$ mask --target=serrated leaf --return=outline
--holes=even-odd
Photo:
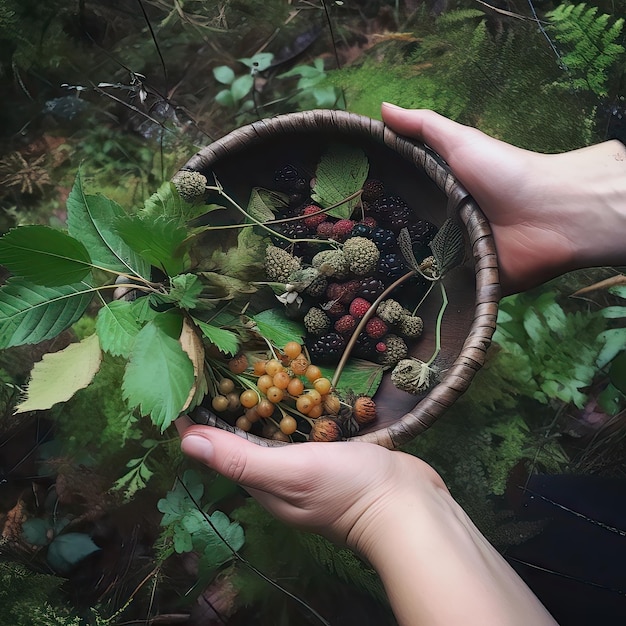
[[[239,550],[244,544],[245,539],[243,529],[239,523],[231,521],[226,514],[220,511],[216,511],[206,518],[202,511],[196,510],[191,511],[183,520],[183,526],[192,535],[194,547],[202,552],[203,567],[212,568],[217,567],[233,558],[233,551]]]
[[[186,317],[183,321],[183,325],[179,341],[184,351],[188,356],[193,364],[194,382],[182,410],[187,410],[191,404],[196,394],[199,383],[204,379],[204,359],[205,355],[204,346],[197,329]]]
[[[181,274],[171,279],[171,287],[167,298],[176,303],[180,307],[188,310],[197,307],[198,299],[203,289],[203,286],[198,277],[192,274]]]
[[[369,171],[369,163],[365,154],[361,149],[343,144],[334,144],[324,153],[316,169],[316,180],[312,195],[312,198],[324,208],[334,205],[360,190],[365,182]],[[328,215],[339,218],[349,218],[360,199],[356,198],[328,211]]]
[[[239,348],[239,338],[235,333],[229,330],[221,328],[212,324],[207,323],[193,317],[195,323],[197,324],[205,338],[219,349],[223,353],[227,355],[232,355],[236,354]]]
[[[58,230],[40,225],[30,225],[13,229],[0,238],[0,264],[4,265],[15,275],[42,286],[52,287],[76,283],[84,279],[90,274],[92,267],[91,259],[85,247],[81,242]]]
[[[373,396],[380,385],[383,377],[384,368],[380,365],[366,360],[351,358],[342,371],[337,385],[337,389],[340,394],[345,393],[349,391],[357,395],[362,394]],[[332,380],[334,373],[334,368],[326,367],[321,367],[324,376]]]
[[[202,272],[200,275],[203,285],[203,291],[205,298],[214,301],[227,300],[231,300],[243,294],[248,294],[256,292],[256,287],[245,281],[228,274],[223,274],[215,272]]]
[[[237,245],[230,248],[225,252],[216,248],[211,257],[209,267],[218,269],[220,273],[246,282],[254,279],[258,274],[259,280],[263,275],[263,268],[266,248],[267,244],[261,236],[255,233],[252,226],[241,230],[237,238]]]
[[[71,344],[61,351],[45,354],[42,359],[34,365],[26,391],[26,399],[16,407],[16,413],[48,409],[58,403],[67,401],[79,390],[88,386],[100,367],[102,356],[97,334],[93,334],[80,342]]]
[[[88,248],[93,264],[100,267],[118,272],[137,275],[146,279],[150,279],[150,266],[146,261],[134,252],[112,228],[112,224],[118,219],[126,215],[122,207],[115,202],[101,195],[85,195],[79,171],[67,201],[67,222],[69,235],[82,242]]]
[[[150,415],[153,423],[163,432],[181,412],[194,382],[193,364],[182,348],[178,340],[181,330],[181,320],[178,316],[166,313],[158,316],[143,327],[135,338],[124,375],[122,389],[123,395],[130,408],[138,408],[143,415]]]
[[[296,341],[301,342],[305,335],[305,331],[304,327],[301,323],[287,319],[278,309],[268,309],[252,317],[255,323],[257,332],[278,347],[281,348],[289,341]]]
[[[130,353],[135,338],[141,328],[141,324],[137,316],[135,303],[122,300],[116,300],[109,303],[105,303],[98,313],[96,321],[96,331],[100,339],[102,349],[112,355],[128,357]]]
[[[54,570],[63,573],[69,571],[73,566],[86,557],[100,549],[87,534],[74,532],[70,532],[57,536],[48,547],[47,556],[48,562]]]
[[[429,245],[437,262],[439,273],[443,275],[445,273],[462,262],[465,254],[465,249],[463,233],[458,220],[452,218],[448,218],[441,227]]]
[[[264,223],[273,220],[277,211],[288,206],[288,199],[286,195],[281,193],[258,187],[252,189],[246,212],[249,216],[258,221]]]
[[[93,297],[93,288],[84,283],[57,287],[45,287],[33,284],[19,278],[12,278],[0,290],[0,349],[26,344],[34,344],[54,337],[70,326],[81,317]]]
[[[408,267],[413,270],[419,270],[419,264],[416,259],[413,250],[413,246],[408,228],[402,228],[399,233],[398,240],[398,245]]]
[[[134,215],[127,215],[115,221],[115,229],[127,245],[153,266],[163,270],[169,276],[174,276],[184,271],[187,262],[186,251],[182,245],[187,236],[187,231],[177,220],[163,216],[152,218],[148,216]]]
[[[180,196],[174,184],[170,182],[163,182],[155,194],[153,194],[145,201],[142,213],[147,216],[169,218],[175,220],[180,225],[195,218],[202,214],[208,212],[208,207],[202,204],[196,205],[185,202]],[[214,209],[219,207],[213,205]]]

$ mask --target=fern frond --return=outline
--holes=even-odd
[[[571,83],[575,89],[589,90],[599,96],[606,96],[608,72],[612,67],[616,67],[624,53],[624,47],[617,42],[621,35],[625,19],[620,18],[610,25],[611,16],[604,14],[598,15],[598,7],[589,7],[584,3],[576,5],[562,4],[546,16],[552,22],[548,28],[553,33],[556,40],[565,50],[561,60],[571,79]]]

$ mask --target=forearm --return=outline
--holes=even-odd
[[[392,505],[386,504],[372,516],[366,531],[354,534],[351,539],[357,549],[365,556],[380,575],[399,624],[406,626],[453,626],[459,624],[466,626],[496,625],[501,626],[554,626],[554,621],[543,606],[513,570],[480,533],[461,508],[444,489],[434,486],[430,490],[413,495],[409,494]]]

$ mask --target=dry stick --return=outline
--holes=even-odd
[[[378,305],[397,287],[404,283],[404,282],[417,273],[416,270],[412,270],[398,279],[383,291],[382,293],[372,304],[356,327],[344,351],[332,378],[331,385],[334,389],[336,387],[342,372],[350,356],[352,350],[360,333],[365,327],[370,318],[374,316]]]

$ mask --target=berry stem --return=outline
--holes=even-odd
[[[375,314],[378,305],[396,288],[405,282],[415,274],[417,270],[411,270],[399,278],[384,290],[375,300],[355,328],[346,346],[332,378],[331,383],[332,388],[336,388],[342,372],[350,356],[352,350],[360,333],[365,327],[367,323]]]
[[[448,303],[447,293],[442,281],[439,282],[442,296],[442,304],[439,311],[436,322],[435,341],[436,339],[435,349],[431,357],[425,364],[429,367],[438,355],[441,349],[441,329],[443,317],[445,311]]]

